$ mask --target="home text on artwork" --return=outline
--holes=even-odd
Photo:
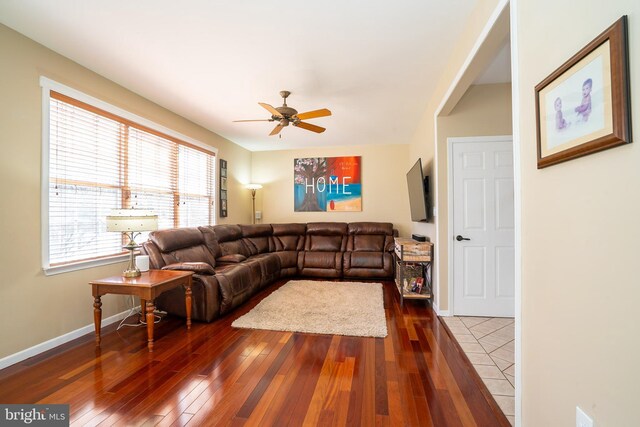
[[[329,182],[323,177],[316,178],[312,177],[310,181],[306,177],[304,183],[305,193],[311,192],[315,194],[316,192],[321,193],[328,191],[329,194],[344,194],[348,195],[353,194],[348,190],[349,184],[352,180],[351,176],[342,176],[342,184],[337,176],[329,176]]]

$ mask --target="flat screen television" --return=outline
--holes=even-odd
[[[407,181],[411,215],[411,220],[415,222],[428,222],[430,218],[429,191],[428,177],[424,178],[421,160],[420,157],[407,174]]]

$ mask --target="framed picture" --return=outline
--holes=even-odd
[[[224,218],[228,216],[227,201],[227,161],[220,158],[219,162],[220,166],[219,170],[220,180],[219,190],[220,202],[220,217]]]
[[[596,38],[535,87],[538,164],[538,169],[631,142],[630,101],[628,70],[627,25],[627,17],[625,15]]]

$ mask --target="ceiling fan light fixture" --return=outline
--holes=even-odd
[[[278,125],[271,131],[270,136],[279,134],[282,129],[291,123],[294,126],[317,133],[325,132],[325,128],[307,123],[301,121],[303,120],[321,117],[331,116],[331,111],[325,108],[317,110],[309,111],[299,114],[296,109],[287,106],[286,101],[291,92],[287,91],[281,91],[280,95],[283,99],[283,105],[279,107],[274,107],[269,104],[259,102],[258,104],[271,113],[271,118],[263,121],[277,121]],[[239,120],[239,122],[244,121],[254,121],[252,120]]]

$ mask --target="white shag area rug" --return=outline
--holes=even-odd
[[[381,283],[337,282],[302,280],[288,282],[264,299],[248,313],[235,320],[231,325],[235,328],[257,329],[369,337],[387,337],[387,331],[383,301],[383,289]]]

